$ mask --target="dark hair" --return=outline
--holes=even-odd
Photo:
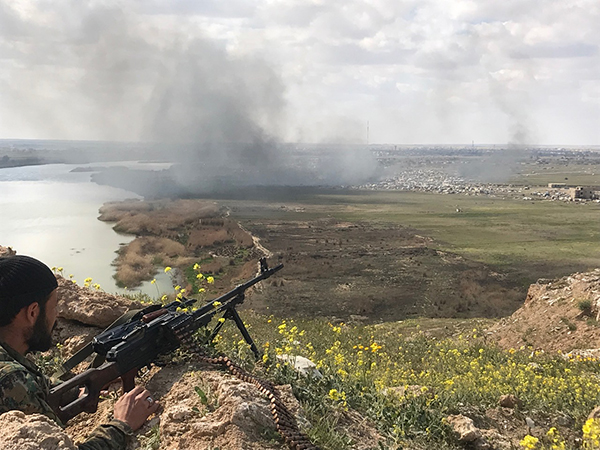
[[[22,308],[36,302],[41,306],[43,312],[50,295],[58,286],[56,278],[50,269],[43,263],[33,258],[21,254],[7,257],[0,257],[0,328],[9,325]]]

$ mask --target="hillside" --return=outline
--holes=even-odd
[[[504,348],[517,348],[524,346],[548,352],[560,351],[565,352],[587,349],[600,349],[600,326],[599,320],[600,294],[600,268],[589,272],[577,273],[559,279],[549,280],[542,279],[530,286],[523,306],[510,316],[502,319],[489,330],[489,334]],[[600,350],[596,350],[589,355],[600,356]]]
[[[599,339],[596,322],[600,269],[553,280],[540,280],[530,287],[526,303],[511,315],[488,327],[489,320],[425,319],[366,325],[349,325],[317,318],[281,319],[245,311],[242,315],[265,357],[256,365],[235,327],[224,327],[215,346],[255,374],[276,383],[283,399],[311,440],[327,450],[390,448],[430,449],[467,449],[564,448],[595,448],[594,422],[585,422],[598,403],[600,370],[595,352]],[[139,375],[137,382],[148,386],[163,407],[135,436],[129,449],[271,449],[288,448],[277,434],[266,399],[252,385],[208,364],[196,362],[193,355],[175,354]],[[81,287],[59,276],[61,309],[54,338],[65,344],[35,359],[49,374],[59,362],[73,353],[120,313],[141,306],[131,299],[107,294],[98,289]],[[0,416],[0,448],[9,450],[25,429],[30,449],[50,439],[57,443],[55,449],[72,450],[72,440],[81,440],[92,427],[107,420],[117,395],[114,391],[100,403],[97,414],[82,414],[70,421],[65,434],[43,418],[10,413]],[[282,360],[282,353],[315,361],[319,378],[301,376]],[[250,295],[250,300],[277,289],[280,283],[268,283]],[[575,349],[579,352],[566,357],[565,353]]]

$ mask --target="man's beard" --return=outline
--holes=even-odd
[[[52,346],[52,329],[47,329],[49,328],[46,322],[46,315],[45,308],[42,308],[32,329],[32,333],[27,342],[29,352],[34,352],[38,351],[43,352],[49,350]]]

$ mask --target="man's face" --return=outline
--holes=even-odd
[[[31,330],[31,335],[27,341],[30,352],[41,351],[48,351],[52,346],[52,331],[56,323],[58,298],[56,288],[50,295],[48,300],[45,305],[40,307],[40,313],[37,318],[35,323]]]

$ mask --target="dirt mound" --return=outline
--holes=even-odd
[[[262,397],[255,386],[214,371],[202,371],[188,374],[175,383],[163,398],[166,406],[161,416],[160,430],[162,438],[162,448],[169,449],[185,448],[190,449],[203,449],[217,446],[221,448],[246,448],[250,449],[279,448],[280,445],[268,443],[262,436],[276,436],[276,429],[269,408],[269,402]],[[199,395],[193,394],[196,388],[208,393],[207,400],[203,401]],[[297,402],[294,409],[299,410]]]
[[[69,436],[54,422],[46,416],[38,414],[27,415],[20,411],[10,411],[0,415],[0,449],[5,450],[37,450],[41,448],[45,450],[77,450]]]
[[[490,335],[504,348],[518,348],[522,346],[529,346],[547,351],[571,351],[577,349],[600,348],[600,323],[598,322],[600,310],[600,268],[589,272],[575,274],[555,280],[541,280],[530,286],[524,305],[509,317],[502,319],[489,330]]]

